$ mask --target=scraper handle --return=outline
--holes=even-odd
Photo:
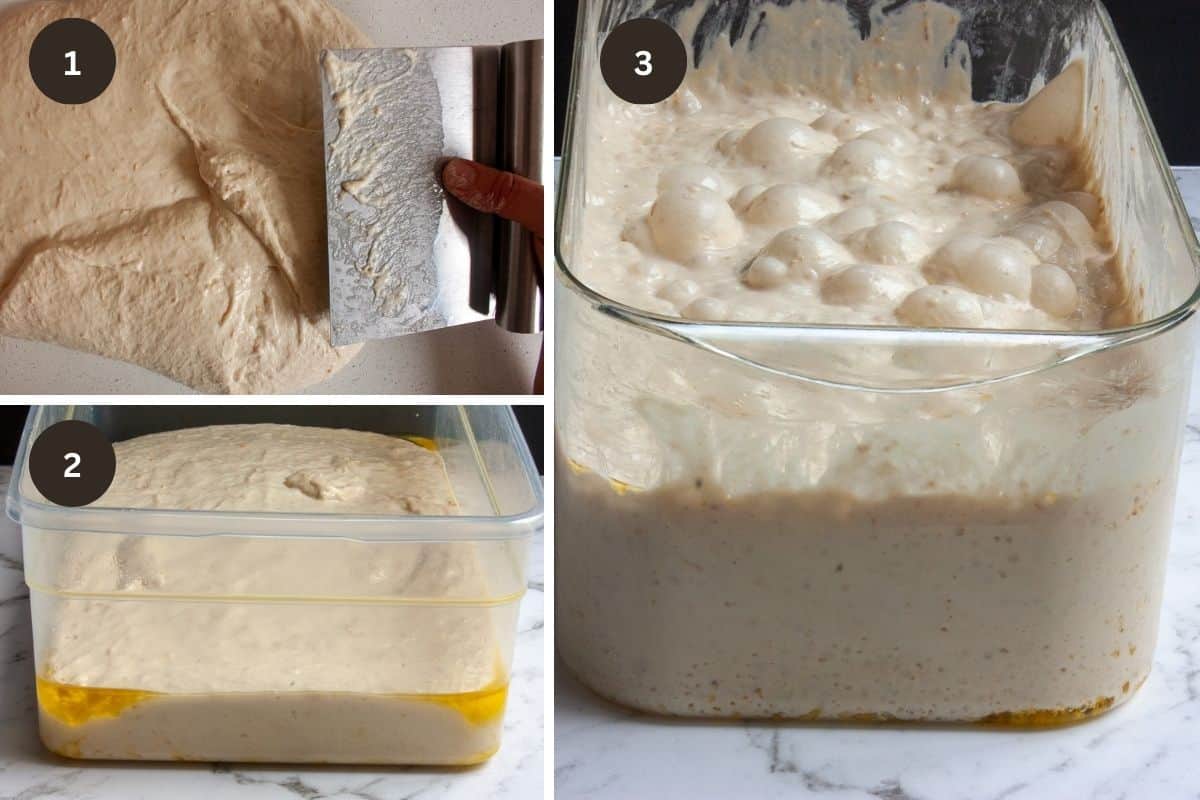
[[[500,168],[542,184],[544,90],[543,85],[543,43],[540,39],[504,45],[501,54],[501,106],[503,117],[501,126]],[[542,270],[541,255],[536,251],[533,236],[519,225],[505,221],[499,228],[497,270],[495,284],[497,325],[515,333],[536,333],[542,330],[542,307],[540,285]]]

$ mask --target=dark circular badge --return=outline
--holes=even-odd
[[[628,21],[615,28],[607,37],[601,50],[601,72],[608,86],[621,99],[632,104],[646,105],[661,102],[676,93],[686,76],[688,60],[685,44],[676,31],[664,22],[654,19],[642,18]]]
[[[35,486],[50,502],[67,507],[81,507],[93,503],[107,491],[115,476],[116,460],[112,445],[98,428],[86,422],[70,419],[47,428],[34,442],[29,453],[29,466],[30,476]]]
[[[88,103],[103,94],[112,81],[116,70],[116,53],[113,43],[104,30],[91,21],[77,18],[57,20],[42,30],[35,39],[30,52],[29,62],[32,78],[42,93],[58,103],[73,105]]]

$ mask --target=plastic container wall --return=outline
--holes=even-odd
[[[364,516],[58,508],[41,501],[22,468],[14,477],[8,501],[10,514],[20,521],[33,618],[42,737],[59,754],[82,758],[416,764],[465,764],[486,760],[499,746],[529,539],[542,525],[540,482],[508,408],[267,408],[152,408],[38,408],[31,414],[18,464],[24,463],[27,444],[52,423],[69,418],[90,420],[115,441],[159,431],[215,424],[271,422],[364,430],[414,438],[442,453],[462,517]],[[54,680],[55,653],[83,619],[111,635],[111,664],[139,665],[136,677],[117,686]],[[122,563],[153,557],[154,579],[121,580]],[[79,569],[88,552],[114,558],[110,570]],[[234,576],[217,592],[205,577],[211,569]],[[213,538],[221,540],[220,560],[246,565],[242,571],[214,561]],[[164,628],[189,631],[186,638],[153,635]],[[205,688],[182,695],[170,689],[181,683]],[[403,580],[377,580],[373,568]]]
[[[971,46],[975,99],[1020,100],[1079,56],[1088,61],[1088,135],[1097,152],[1127,154],[1091,165],[1109,209],[1126,273],[1147,322],[1117,331],[1054,333],[684,322],[631,309],[596,293],[581,279],[579,238],[587,196],[588,144],[604,92],[596,55],[607,31],[625,19],[650,13],[677,24],[695,3],[587,3],[582,10],[559,218],[556,510],[557,642],[566,664],[584,683],[606,697],[639,709],[675,715],[1054,724],[1089,716],[1128,699],[1148,674],[1154,648],[1195,339],[1197,245],[1136,86],[1105,13],[1095,2],[1010,4],[971,0],[949,3],[964,14],[959,36]],[[762,2],[711,3],[690,40],[694,64],[714,37],[729,36],[751,48]],[[882,5],[846,3],[867,32]]]

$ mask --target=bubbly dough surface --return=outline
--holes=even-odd
[[[1039,97],[1024,107],[951,96],[917,104],[881,97],[830,96],[802,85],[752,84],[720,79],[720,69],[695,71],[675,97],[654,107],[634,107],[608,96],[599,103],[588,152],[587,201],[576,268],[584,282],[620,302],[659,314],[698,320],[1048,330],[1091,330],[1130,323],[1131,315],[1103,209],[1079,163],[1081,142],[1053,140],[1038,127]],[[1057,97],[1077,77],[1070,71],[1045,91]]]
[[[235,13],[224,0],[40,0],[0,14],[0,50],[25,53],[37,32],[54,20],[68,16],[95,20],[113,39],[119,63],[113,83],[101,97],[83,106],[62,106],[43,96],[32,82],[25,59],[13,57],[0,66],[0,90],[17,123],[0,127],[0,279],[0,334],[49,342],[137,364],[204,392],[266,393],[299,389],[327,378],[356,355],[356,348],[335,349],[329,344],[319,54],[324,47],[369,47],[369,40],[325,0],[259,0],[239,4]]]
[[[112,485],[95,507],[273,512],[448,515],[456,513],[457,505],[440,455],[413,442],[381,434],[344,429],[261,424],[190,428],[149,435],[114,444],[118,468]]]

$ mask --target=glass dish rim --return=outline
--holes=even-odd
[[[695,321],[657,314],[621,303],[591,288],[569,267],[562,253],[567,195],[563,189],[575,168],[574,147],[582,77],[582,55],[587,44],[588,11],[579,15],[568,95],[560,174],[557,184],[555,232],[555,267],[565,289],[579,293],[595,310],[635,326],[786,377],[827,386],[899,393],[933,392],[985,385],[1033,374],[1083,356],[1159,336],[1188,320],[1200,309],[1200,243],[1129,60],[1112,21],[1100,0],[1087,0],[1093,12],[1097,14],[1105,38],[1113,48],[1121,78],[1130,89],[1140,127],[1148,133],[1155,170],[1164,185],[1176,219],[1186,238],[1196,283],[1190,296],[1175,308],[1153,319],[1120,328],[1082,331],[1047,331],[1022,329],[918,328],[908,326]],[[913,389],[884,389],[806,377],[778,370],[704,343],[704,330],[733,333],[749,339],[770,339],[773,332],[804,339],[807,332],[813,339],[833,333],[878,338],[911,340],[915,344],[943,343],[949,334],[966,346],[985,346],[996,341],[1012,345],[1026,339],[1034,343],[1083,347],[1084,351],[1029,369],[989,379],[968,381],[955,385]]]

